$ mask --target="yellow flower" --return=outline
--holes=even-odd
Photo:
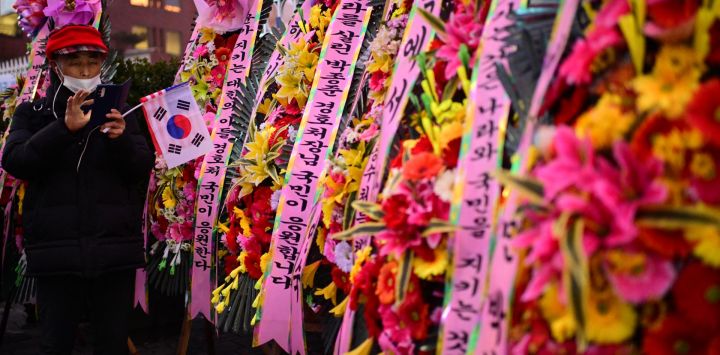
[[[241,274],[242,273],[246,273],[247,271],[247,269],[245,263],[245,258],[247,257],[247,253],[246,251],[242,251],[239,255],[237,260],[239,261],[240,266],[239,266]]]
[[[692,158],[690,165],[690,170],[693,175],[702,179],[707,180],[711,180],[715,179],[716,175],[716,167],[713,159],[711,155],[707,153],[695,153]]]
[[[539,305],[542,316],[548,321],[553,338],[560,342],[563,342],[573,337],[576,331],[576,325],[572,315],[564,304],[560,303],[558,288],[556,283],[550,283],[539,301]]]
[[[345,311],[348,306],[350,298],[349,296],[346,296],[343,301],[336,306],[332,309],[329,311],[336,317],[341,317],[344,315]]]
[[[331,14],[329,9],[322,12],[322,8],[319,4],[312,7],[311,12],[309,23],[312,28],[316,30],[316,34],[320,42],[322,42],[324,38],[325,32],[331,20]]]
[[[163,188],[162,197],[163,204],[166,209],[171,209],[175,208],[176,204],[176,200],[173,192],[171,188],[167,186]]]
[[[418,277],[425,280],[429,280],[435,276],[441,275],[446,271],[448,264],[448,259],[449,259],[446,247],[438,247],[433,250],[435,257],[433,261],[426,261],[416,256],[413,260],[413,271]]]
[[[453,121],[452,123],[446,124],[441,127],[440,142],[443,149],[447,147],[451,141],[461,137],[463,133],[463,126],[461,121]]]
[[[653,140],[653,154],[667,165],[671,171],[678,172],[682,171],[685,167],[687,150],[697,149],[702,143],[702,138],[697,130],[682,131],[678,129],[674,129],[665,135],[656,136]]]
[[[685,233],[685,238],[689,241],[694,243],[693,254],[706,264],[713,267],[720,268],[720,229],[713,226],[703,226],[701,227],[696,227],[688,228]]]
[[[315,72],[318,61],[318,54],[311,52],[303,52],[298,56],[297,61],[297,65],[298,69],[303,73],[306,80],[311,81],[314,79]]]
[[[303,269],[301,277],[301,281],[304,288],[314,288],[314,283],[315,275],[320,265],[320,260],[319,260],[309,265],[308,265]]]
[[[609,292],[605,292],[591,291],[589,295],[585,333],[589,341],[600,344],[615,344],[620,343],[628,339],[634,334],[638,318],[634,308],[621,300],[613,294]]]
[[[381,71],[385,73],[389,73],[394,65],[394,59],[390,55],[386,53],[378,54],[373,52],[373,61],[370,62],[367,67],[367,70],[371,73],[378,71]]]
[[[664,46],[659,53],[652,73],[638,77],[632,83],[633,88],[638,94],[636,104],[638,111],[645,112],[659,110],[669,118],[678,118],[684,113],[686,105],[692,97],[699,84],[699,79],[702,73],[702,65],[691,48],[677,45]]]
[[[272,103],[272,100],[269,99],[265,99],[261,104],[257,106],[257,112],[262,114],[266,115],[270,112],[270,108]]]
[[[242,230],[242,234],[245,236],[251,236],[252,234],[250,225],[250,221],[249,216],[245,215],[244,211],[234,206],[233,211],[234,213],[236,218],[240,219],[240,225]]]
[[[275,96],[278,101],[282,101],[288,103],[294,99],[297,101],[299,107],[304,107],[307,100],[307,94],[304,89],[304,84],[302,81],[302,72],[289,70],[283,72],[276,77],[276,80],[280,87]]]
[[[264,275],[265,273],[268,265],[271,261],[272,257],[272,253],[268,252],[261,256],[260,263],[261,270]]]
[[[430,108],[433,115],[438,123],[451,122],[456,121],[460,121],[464,118],[465,112],[465,108],[464,104],[452,101],[451,99],[447,99],[438,104],[439,103],[432,102]]]
[[[316,290],[314,294],[319,296],[323,296],[325,300],[331,300],[333,304],[333,305],[337,305],[337,287],[335,283],[331,282],[328,286],[322,289]]]
[[[269,143],[270,137],[275,131],[275,127],[271,125],[267,125],[263,130],[256,131],[251,141],[246,144],[247,153],[244,156],[245,159],[258,161],[266,159],[264,158],[269,152]]]
[[[579,117],[576,126],[576,133],[581,137],[589,137],[594,147],[601,149],[610,147],[616,141],[622,139],[624,134],[628,131],[634,120],[634,115],[629,112],[623,112],[621,104],[623,99],[619,96],[611,93],[605,93],[594,107]]]
[[[319,250],[324,250],[325,243],[327,235],[327,230],[324,228],[318,228],[318,234],[316,239],[316,243],[319,248]]]
[[[200,29],[200,32],[199,43],[206,43],[214,40],[215,36],[215,32],[210,28],[209,28],[204,27]]]

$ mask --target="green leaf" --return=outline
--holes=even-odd
[[[274,164],[268,164],[266,170],[268,174],[272,179],[275,183],[280,184],[281,182],[278,175],[276,168]]]
[[[695,207],[669,206],[659,206],[661,207],[642,208],[637,211],[635,219],[637,223],[643,226],[664,229],[675,229],[696,226],[710,226],[714,225],[720,227],[720,215],[709,210]]]
[[[366,234],[374,234],[381,231],[386,228],[385,224],[381,222],[370,222],[366,223],[360,224],[341,232],[333,234],[330,238],[337,240],[351,240],[353,236],[357,235]]]
[[[455,232],[458,227],[449,222],[441,219],[433,218],[430,222],[427,228],[423,231],[422,236],[428,236],[439,233],[448,233]]]
[[[380,205],[376,203],[371,202],[362,200],[357,200],[352,202],[352,206],[355,210],[360,212],[364,214],[377,221],[382,219],[384,217],[384,213]]]
[[[584,252],[583,239],[584,224],[582,219],[572,217],[567,213],[566,218],[560,219],[569,221],[569,226],[566,222],[559,236],[560,247],[562,251],[564,263],[563,279],[570,307],[571,313],[577,325],[577,332],[576,337],[579,349],[584,349],[586,345],[586,336],[584,331],[586,328],[587,318],[589,283],[589,272],[587,258]]]
[[[444,24],[442,20],[434,15],[419,7],[417,7],[419,14],[424,18],[437,34],[443,37],[447,36]]]
[[[517,189],[520,193],[534,203],[540,204],[544,204],[544,187],[538,180],[527,177],[518,176],[506,170],[501,169],[494,172],[495,177],[503,184],[511,188]]]

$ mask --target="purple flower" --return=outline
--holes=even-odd
[[[101,10],[101,4],[99,0],[48,0],[48,5],[43,11],[45,15],[54,19],[56,27],[62,27],[69,24],[84,25],[88,25]]]
[[[349,273],[354,265],[353,256],[353,247],[347,242],[343,241],[336,244],[334,252],[335,256],[335,262],[339,269],[344,272]]]

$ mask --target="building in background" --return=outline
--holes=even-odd
[[[145,58],[153,62],[161,60],[166,60],[174,56],[181,56],[185,46],[191,35],[193,18],[197,15],[193,0],[111,0],[108,5],[108,9],[112,25],[111,46],[117,49],[127,58]]]
[[[119,51],[124,58],[145,58],[153,62],[181,55],[192,31],[192,22],[197,13],[192,0],[108,0],[108,10],[112,24],[111,46]],[[12,7],[14,0],[0,0],[0,61],[16,58],[24,56],[29,40],[20,30],[17,24],[17,16]]]

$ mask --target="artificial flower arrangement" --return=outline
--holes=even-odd
[[[720,58],[720,8],[696,1],[637,1],[632,9],[625,0],[603,1],[598,8],[587,7],[592,19],[583,38],[569,44],[568,54],[561,62],[558,75],[543,106],[556,125],[542,126],[535,133],[534,145],[527,151],[528,173],[523,176],[500,173],[501,180],[522,195],[519,211],[522,224],[512,243],[521,257],[512,312],[510,338],[514,353],[579,353],[714,354],[720,352],[720,203],[718,167],[720,163],[719,80]],[[647,16],[639,21],[637,15],[646,11]]]
[[[363,322],[368,331],[368,339],[354,339],[353,343],[360,344],[355,352],[366,351],[378,345],[382,351],[399,354],[434,351],[440,325],[446,273],[449,262],[448,248],[449,234],[453,229],[448,223],[455,171],[457,164],[469,89],[471,54],[476,52],[482,32],[482,23],[487,14],[489,2],[479,5],[457,1],[450,4],[452,11],[447,22],[434,18],[429,21],[438,33],[428,51],[416,56],[416,63],[421,69],[422,76],[419,88],[414,91],[400,127],[398,149],[390,164],[382,193],[377,204],[357,200],[353,206],[372,220],[335,234],[330,237],[339,240],[351,239],[353,235],[368,234],[374,236],[370,245],[357,252],[353,265],[349,273],[349,308],[358,312],[357,321]]]
[[[47,17],[44,12],[45,9],[48,5],[46,0],[18,0],[13,3],[13,7],[18,15],[18,24],[27,37],[35,37],[47,20]]]
[[[162,159],[158,158],[151,180],[148,197],[148,212],[147,216],[151,234],[155,239],[149,250],[148,273],[148,283],[165,294],[174,295],[184,294],[188,286],[191,268],[190,262],[194,229],[197,184],[204,157],[200,157],[192,161],[169,170]],[[208,28],[202,28],[197,39],[192,45],[180,71],[181,82],[190,81],[193,94],[205,118],[209,130],[211,130],[232,50],[238,35],[234,34],[221,35]]]
[[[262,281],[265,266],[270,259],[269,249],[282,181],[314,77],[324,37],[336,6],[336,1],[319,1],[311,7],[310,19],[300,25],[302,33],[298,39],[287,46],[277,45],[283,56],[283,62],[277,69],[276,75],[267,83],[265,94],[249,127],[242,153],[238,159],[230,163],[228,168],[236,171],[224,203],[228,218],[219,222],[221,249],[218,253],[225,278],[223,283],[214,291],[212,301],[221,317],[230,317],[238,320],[232,330],[248,332],[254,323],[257,293]],[[231,300],[246,302],[242,307],[231,307]]]
[[[351,203],[356,200],[362,176],[379,132],[378,128],[382,112],[384,96],[390,83],[394,61],[397,55],[405,28],[412,1],[394,1],[387,17],[378,27],[377,32],[367,48],[369,55],[364,72],[366,87],[351,90],[358,92],[361,97],[356,98],[355,110],[347,116],[353,118],[339,137],[337,150],[329,162],[325,176],[323,193],[320,202],[322,207],[320,221],[315,235],[311,236],[315,241],[310,253],[302,279],[306,295],[306,302],[313,311],[321,316],[330,315],[329,321],[338,320],[335,315],[342,315],[348,302],[339,302],[347,299],[350,289],[349,274],[354,263],[353,247],[349,241],[337,241],[327,236],[349,228],[353,222],[355,211]],[[339,328],[326,324],[323,333],[325,352],[331,351]]]

